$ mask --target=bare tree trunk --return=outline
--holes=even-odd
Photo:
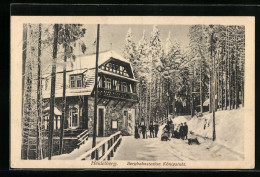
[[[152,104],[151,106],[152,102],[151,104],[152,99],[151,101],[152,97],[151,99],[152,96],[151,93],[152,91],[151,86],[152,88],[152,84],[150,81],[149,94],[149,124],[150,126],[151,118],[151,114],[152,110],[151,112]]]
[[[217,67],[216,70],[215,89],[217,93],[216,92],[217,97],[216,98],[216,102],[217,104],[215,106],[215,111],[217,111],[219,107],[219,51],[217,48],[217,59],[216,60],[217,64],[216,62]]]
[[[22,56],[22,61],[23,59],[22,68],[22,111],[22,134],[23,132],[22,140],[22,144],[21,159],[27,159],[27,149],[24,147],[28,147],[26,146],[25,145],[26,138],[25,133],[25,121],[26,123],[25,116],[24,106],[25,102],[25,91],[26,80],[25,73],[26,67],[27,49],[27,32],[28,32],[27,28],[27,24],[24,24],[23,27],[23,39]]]
[[[64,129],[64,123],[66,112],[66,70],[67,54],[67,44],[64,48],[64,58],[63,75],[63,99],[62,97],[63,104],[62,115],[61,119],[60,136],[60,141],[59,154],[62,154],[63,152],[63,145]]]
[[[146,127],[148,124],[147,123],[149,119],[148,116],[148,90],[146,87],[146,118],[145,123]],[[148,87],[148,84],[147,85]]]
[[[239,96],[238,83],[237,85],[238,81],[237,77],[238,73],[237,75],[238,69],[238,64],[237,59],[238,61],[238,54],[237,47],[236,45],[235,48],[235,76],[234,80],[235,84],[235,109],[238,109],[239,105]],[[237,46],[237,35],[236,37],[236,44]]]
[[[223,110],[223,81],[224,77],[223,76],[224,62],[224,54],[223,45],[222,47],[221,51],[222,49],[221,62],[221,110]]]
[[[234,75],[233,70],[234,66],[233,65],[234,55],[234,51],[233,49],[231,60],[231,64],[230,62],[231,66],[231,109],[234,109]]]
[[[93,136],[92,147],[93,149],[96,145],[97,128],[97,109],[98,101],[97,103],[98,97],[98,67],[99,51],[99,45],[100,29],[100,24],[97,24],[97,34],[96,51],[96,57],[95,74],[95,91],[94,108],[94,117],[93,132]],[[93,160],[95,156],[96,157],[97,154],[95,150],[91,155],[91,157]]]
[[[213,115],[213,141],[217,140],[216,139],[216,135],[215,122],[215,77],[214,79],[215,75],[215,56],[213,56],[213,70],[212,75],[213,79],[212,77],[213,83],[213,91],[212,89],[213,95],[213,111],[212,109]],[[212,59],[212,54],[213,50],[212,52],[212,46],[211,49],[211,57]],[[212,38],[211,41],[212,43],[213,39],[213,33],[211,37]]]
[[[228,63],[229,67],[228,65],[229,69],[229,73],[228,71],[229,77],[228,75],[229,79],[229,85],[228,83],[229,87],[229,108],[231,111],[231,94],[232,96],[231,91],[231,86],[232,88],[231,79],[231,71],[232,73],[231,68],[231,58],[229,57]]]
[[[57,48],[58,30],[58,24],[55,24],[54,27],[54,34],[53,51],[53,58],[52,65],[51,82],[51,87],[50,104],[50,112],[49,125],[49,129],[48,146],[48,158],[50,161],[52,156],[53,138],[53,127],[54,113],[55,95],[55,91],[56,73],[56,66],[57,52]]]
[[[227,97],[227,93],[228,81],[227,83],[228,77],[228,64],[227,66],[228,58],[228,53],[227,55],[228,49],[228,44],[227,46],[228,39],[226,39],[225,52],[225,110],[227,110],[227,105],[228,101]],[[228,34],[226,31],[226,36],[228,36]]]
[[[210,71],[209,76],[209,113],[212,113],[212,72],[210,68],[210,70],[209,73]],[[210,61],[211,65],[213,64],[211,62],[213,61]]]
[[[200,112],[203,113],[203,98],[202,83],[202,59],[201,57],[200,64]]]
[[[41,58],[40,60],[41,54],[41,33],[42,29],[41,28],[41,24],[39,24],[39,30],[38,47],[38,64],[37,85],[37,118],[38,116],[37,123],[37,159],[42,159],[43,157],[42,148],[41,125],[41,119],[42,121],[41,114],[41,95]]]
[[[191,117],[195,116],[194,115],[194,101],[193,97],[194,83],[194,72],[195,68],[194,70],[195,65],[193,65],[193,75],[191,85],[191,107],[190,105],[191,113]]]
[[[142,103],[142,96],[141,91],[142,87],[141,89],[141,85],[139,82],[139,100],[140,98],[139,103],[139,125],[141,122],[141,113],[142,107],[141,109]]]

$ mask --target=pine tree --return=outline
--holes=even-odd
[[[133,40],[133,36],[131,28],[129,28],[129,30],[127,32],[125,42],[124,53],[124,57],[130,61],[128,62],[131,62],[133,66],[136,66],[138,62],[137,63],[136,52],[136,46]]]

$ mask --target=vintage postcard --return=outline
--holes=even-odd
[[[253,169],[255,164],[255,17],[216,17],[130,16],[82,16],[78,17],[26,16],[11,16],[11,105],[10,168],[42,168],[109,169]]]

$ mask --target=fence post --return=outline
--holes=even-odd
[[[99,160],[99,156],[98,149],[96,149],[96,158],[94,159]]]
[[[111,153],[111,157],[113,157],[114,156],[114,152],[112,148]],[[114,144],[113,139],[112,137],[110,141],[111,141],[111,146],[113,146],[113,142]]]
[[[107,149],[111,148],[110,147],[110,140],[106,143],[108,143],[108,148]],[[110,160],[110,152],[107,157],[107,160]]]
[[[114,137],[114,143],[115,143],[117,139],[116,140],[117,135],[115,136]],[[113,149],[114,153],[116,150],[116,144]]]
[[[102,157],[105,153],[105,142],[102,146]]]

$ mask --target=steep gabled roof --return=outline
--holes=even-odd
[[[74,62],[67,62],[66,67],[67,71],[71,71],[71,70],[75,71],[78,70],[95,68],[96,64],[96,54],[94,53],[95,54],[90,54],[77,56]],[[131,65],[130,62],[118,54],[114,51],[106,51],[104,52],[100,52],[99,54],[98,61],[98,65],[100,66],[107,61],[112,58],[116,59]],[[56,71],[58,72],[62,72],[63,70],[63,61],[59,62],[61,63],[57,63],[57,67]]]
[[[86,55],[78,56],[72,65],[68,61],[66,68],[67,74],[66,72],[67,77],[66,82],[67,87],[66,92],[66,96],[77,96],[90,95],[94,88],[95,71],[96,59],[96,54],[92,54],[90,55]],[[100,52],[99,55],[99,60],[98,65],[100,66],[105,63],[113,59],[119,60],[127,64],[129,64],[131,71],[132,72],[133,72],[132,67],[130,62],[125,59],[115,52],[113,51],[107,51],[105,52]],[[57,63],[56,75],[55,96],[57,98],[62,97],[63,93],[63,63]],[[72,74],[84,74],[86,83],[86,86],[83,88],[72,89],[68,87],[69,85],[69,75],[71,75]],[[51,83],[50,74],[45,74],[43,78],[48,78],[47,89],[43,89],[43,98],[50,98],[50,87]],[[130,80],[136,82],[138,82],[133,78],[128,78],[123,76],[117,75],[115,76]],[[103,73],[109,75],[116,75],[113,73],[100,70],[99,69],[99,73]],[[44,81],[43,84],[47,84]],[[42,87],[45,88],[45,85]]]

